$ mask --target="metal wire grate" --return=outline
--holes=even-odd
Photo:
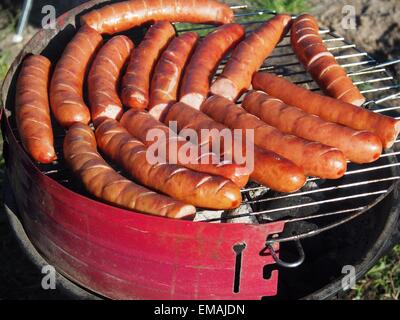
[[[285,221],[285,230],[278,238],[274,238],[271,242],[287,241],[311,236],[344,223],[362,214],[388,196],[400,177],[399,163],[398,158],[400,154],[400,138],[391,150],[382,155],[377,162],[367,165],[360,165],[349,163],[347,172],[343,178],[336,180],[325,180],[312,177],[308,178],[306,185],[298,192],[289,194],[278,193],[251,182],[242,191],[244,201],[238,209],[229,212],[223,211],[209,211],[199,210],[194,221],[221,223],[249,223],[260,224],[278,221]],[[399,86],[384,65],[376,65],[376,61],[369,55],[330,30],[321,28],[320,32],[326,45],[368,99],[364,106],[373,111],[398,118],[400,106]],[[286,36],[260,69],[282,75],[294,82],[305,86],[311,90],[318,91],[318,87],[297,60],[291,48],[288,35]],[[65,186],[81,194],[90,197],[81,184],[74,179],[63,161],[62,146],[65,131],[54,123],[56,152],[59,160],[51,165],[39,165],[40,170]],[[246,30],[250,32],[275,13],[269,10],[250,11],[244,6],[236,6],[236,21],[246,26]],[[177,32],[197,31],[202,37],[216,28],[211,26],[192,26],[185,24],[176,24]],[[220,73],[229,56],[219,66],[216,75]],[[116,170],[124,174],[118,166],[112,164]],[[15,134],[18,138],[17,130],[14,124]]]
[[[290,194],[281,194],[259,185],[252,183],[242,190],[244,200],[240,208],[230,212],[198,211],[195,221],[212,222],[266,223],[280,220],[284,221],[291,233],[273,239],[273,242],[293,240],[314,235],[344,223],[360,215],[375,205],[388,195],[400,177],[399,164],[398,160],[400,140],[397,140],[393,148],[382,155],[378,161],[367,165],[360,165],[349,163],[347,172],[343,178],[336,180],[325,180],[312,177],[308,178],[306,185],[298,192]],[[395,83],[393,77],[383,65],[379,65],[369,54],[357,48],[355,44],[349,43],[342,37],[327,29],[321,29],[320,33],[325,44],[335,57],[340,65],[345,68],[349,75],[367,99],[364,106],[375,112],[391,116],[396,118],[400,118],[398,111],[400,107],[399,85]],[[305,71],[298,61],[291,47],[289,38],[287,34],[260,69],[287,77],[293,82],[316,92],[320,91],[317,85]],[[236,13],[236,21],[244,25],[249,32],[258,26],[270,16],[276,13],[269,10],[262,10],[251,12],[246,11]],[[203,34],[205,30],[212,31],[213,27],[205,26],[191,29],[186,28],[178,32],[194,30]],[[216,76],[222,71],[227,59],[225,59],[218,68]]]

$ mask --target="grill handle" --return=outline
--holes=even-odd
[[[273,247],[273,244],[269,243],[266,244],[266,245],[270,252],[277,265],[287,268],[295,268],[299,266],[304,262],[305,258],[305,254],[302,246],[300,242],[300,240],[294,240],[299,255],[299,259],[293,262],[287,262],[280,259],[277,254]]]

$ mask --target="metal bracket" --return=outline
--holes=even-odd
[[[299,254],[299,258],[297,261],[291,262],[286,262],[280,259],[277,254],[273,247],[273,244],[269,243],[266,244],[266,248],[268,248],[277,265],[287,268],[295,268],[299,266],[304,262],[305,258],[305,254],[302,246],[300,242],[300,240],[294,240],[297,249]]]

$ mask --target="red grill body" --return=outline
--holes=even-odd
[[[272,257],[262,253],[268,235],[282,232],[283,222],[263,225],[219,224],[174,220],[150,216],[121,209],[98,202],[76,193],[64,187],[38,170],[15,138],[8,121],[4,119],[7,168],[9,179],[24,226],[31,241],[47,260],[60,272],[74,281],[91,290],[109,298],[138,299],[255,299],[276,294],[277,286],[277,271],[272,271],[270,279],[263,279],[263,266],[275,263]],[[233,293],[237,255],[233,249],[234,244],[247,244],[242,253],[240,288],[238,293]]]

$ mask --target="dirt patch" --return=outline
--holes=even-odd
[[[398,0],[379,0],[341,0],[337,1],[321,0],[310,0],[311,12],[316,15],[322,24],[342,35],[348,40],[368,52],[379,61],[385,61],[400,58],[400,6]],[[348,11],[342,11],[346,5],[353,6],[356,14],[355,25],[356,29],[344,29],[342,22]],[[398,76],[400,73],[400,63],[394,69]]]

